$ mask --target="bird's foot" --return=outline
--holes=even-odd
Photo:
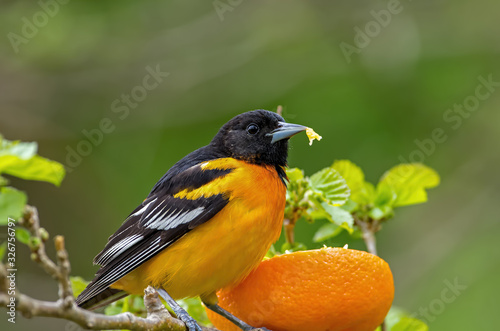
[[[199,325],[177,302],[162,288],[155,289],[158,293],[167,303],[172,309],[180,320],[184,322],[188,330],[189,331],[203,331]]]
[[[188,330],[189,331],[202,331],[202,330],[199,324],[184,310],[182,311],[176,312],[178,318],[184,322]]]
[[[224,317],[240,328],[241,330],[246,331],[272,331],[265,328],[263,327],[259,328],[253,327],[250,325],[241,320],[224,309],[218,305],[216,304],[211,304],[205,303],[206,307]]]

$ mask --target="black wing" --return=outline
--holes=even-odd
[[[227,205],[229,197],[229,192],[222,192],[213,195],[192,200],[173,197],[176,193],[184,189],[195,190],[212,181],[221,178],[233,170],[231,169],[203,170],[200,165],[195,165],[168,178],[168,183],[157,184],[146,200],[132,212],[115,234],[110,237],[105,247],[94,259],[94,263],[101,265],[94,279],[79,296],[76,301],[78,305],[86,307],[87,303],[107,290],[109,286],[170,245],[185,234],[199,225],[209,220]]]

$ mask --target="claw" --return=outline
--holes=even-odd
[[[253,327],[250,325],[241,320],[227,311],[221,307],[219,305],[215,304],[204,303],[206,307],[224,317],[240,328],[241,330],[246,331],[272,331],[265,328],[263,327],[259,328]]]
[[[198,323],[184,310],[180,311],[181,310],[177,311],[176,310],[177,317],[184,322],[188,330],[189,331],[202,331],[202,330]]]
[[[198,323],[181,307],[177,303],[164,289],[160,288],[156,290],[161,297],[166,301],[168,305],[172,308],[179,319],[184,322],[188,330],[189,331],[202,331],[202,330]]]
[[[184,321],[183,319],[183,321],[185,324],[188,331],[202,331],[202,330],[198,323],[194,320],[188,321]]]

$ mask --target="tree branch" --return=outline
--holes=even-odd
[[[283,223],[285,235],[286,242],[291,243],[289,244],[294,244],[295,240],[294,239],[294,232],[295,222],[293,222],[289,219],[288,218],[284,218]]]
[[[16,295],[16,307],[25,317],[30,318],[36,316],[53,317],[68,320],[74,322],[87,329],[97,330],[108,329],[150,330],[163,330],[182,331],[186,330],[183,322],[170,316],[166,319],[164,314],[159,315],[155,312],[148,313],[148,318],[143,318],[137,317],[130,313],[126,313],[110,316],[94,313],[80,308],[74,305],[67,307],[59,300],[55,302],[43,301],[32,298],[23,294]],[[6,294],[0,294],[0,305],[6,306],[9,298]],[[162,303],[158,298],[160,305]]]
[[[171,316],[160,300],[156,291],[151,286],[145,289],[144,303],[147,310],[147,318],[138,317],[128,312],[112,316],[95,313],[76,306],[69,278],[70,270],[70,264],[68,254],[65,248],[64,237],[56,235],[54,242],[56,251],[57,263],[53,262],[47,255],[45,249],[45,243],[48,238],[47,232],[40,227],[37,209],[27,205],[25,214],[19,223],[28,229],[32,235],[29,245],[32,251],[31,258],[59,283],[59,298],[56,302],[38,300],[21,293],[15,288],[15,295],[10,290],[9,274],[4,264],[0,262],[0,306],[11,308],[11,303],[15,302],[15,310],[20,312],[27,318],[39,316],[58,318],[74,322],[87,329],[97,330],[108,329],[124,329],[141,331],[146,330],[151,331],[160,330],[183,331],[187,329],[182,321]],[[217,331],[216,329],[203,327],[204,331]]]
[[[282,105],[278,105],[277,108],[276,113],[280,115],[280,116],[284,115],[282,114],[283,112],[283,107]]]
[[[369,252],[374,255],[377,255],[375,232],[373,229],[373,225],[366,221],[361,220],[356,217],[355,218],[355,222],[361,230],[362,231],[363,239],[366,245]]]
[[[370,220],[366,221],[364,220],[360,220],[358,217],[354,216],[355,223],[362,230],[363,239],[368,250],[372,254],[378,256],[377,252],[376,241],[375,233],[380,229],[380,222],[376,220]],[[384,320],[381,325],[381,330],[384,331],[386,330],[386,325]]]
[[[45,243],[48,239],[48,235],[45,230],[41,230],[39,223],[38,211],[35,207],[27,205],[25,209],[25,215],[19,220],[19,224],[29,230],[32,237],[29,245],[32,251],[31,258],[43,268],[47,274],[51,275],[54,279],[59,281],[61,277],[58,267],[47,255],[45,249]],[[42,237],[42,233],[46,234]]]

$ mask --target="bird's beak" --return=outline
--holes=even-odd
[[[301,125],[283,122],[279,122],[279,124],[278,128],[272,131],[269,135],[273,137],[271,143],[274,143],[281,140],[289,138],[298,133],[306,130],[308,128],[306,127]]]

